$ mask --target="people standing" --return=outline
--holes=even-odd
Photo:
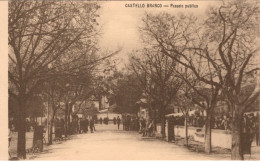
[[[153,122],[150,118],[147,130],[149,138],[150,137],[153,135]]]
[[[83,133],[84,131],[84,120],[82,119],[80,119],[80,132],[78,133]]]
[[[85,123],[85,132],[87,133],[88,132],[89,122],[88,118],[86,118]]]
[[[85,117],[82,121],[82,128],[83,132],[81,133],[86,133],[86,126],[87,128],[86,123],[86,119]]]
[[[127,115],[126,122],[126,131],[130,131],[130,117],[131,116]]]
[[[144,118],[142,118],[141,121],[142,133],[143,135],[141,136],[145,136],[146,134],[146,122]]]
[[[119,129],[121,121],[120,117],[118,116],[116,120],[118,126],[118,130]]]
[[[90,120],[90,127],[91,133],[93,133],[94,123],[94,121],[92,117]]]
[[[125,117],[126,116],[122,115],[122,120],[123,128],[124,132],[126,129],[126,125],[125,127],[126,123]]]
[[[96,119],[94,119],[93,122],[93,130],[96,131],[95,127]]]
[[[117,121],[116,117],[114,117],[113,120],[114,125],[116,125]]]

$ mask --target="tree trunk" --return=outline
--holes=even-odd
[[[99,103],[99,110],[103,109],[102,108],[102,97],[99,97],[99,101],[98,99]]]
[[[162,118],[161,121],[161,132],[162,138],[165,138],[165,118]]]
[[[165,123],[166,125],[165,113],[164,109],[162,109],[161,114],[161,132],[162,138],[165,138]]]
[[[67,118],[68,122],[68,134],[71,135],[71,122],[70,117],[71,113],[69,109],[68,116],[67,115],[68,119]]]
[[[72,124],[71,116],[72,112],[73,104],[71,104],[69,105],[68,118],[68,123],[69,135],[72,135],[72,131],[71,122]]]
[[[231,155],[231,159],[234,160],[242,160],[244,159],[242,149],[241,139],[242,127],[242,114],[240,114],[239,109],[239,107],[237,107],[233,110],[232,125],[232,140]]]
[[[188,119],[186,114],[185,119],[185,133],[186,145],[188,148],[188,123],[187,119]]]
[[[52,145],[52,136],[53,130],[52,132],[53,125],[53,121],[55,120],[52,119],[50,124],[49,135],[48,145]]]
[[[49,132],[49,137],[48,144],[51,145],[52,143],[52,135],[53,131],[52,130],[53,128],[54,118],[56,114],[56,109],[53,113],[50,124],[50,125],[49,129],[50,127]]]
[[[17,121],[18,125],[17,128],[18,132],[18,136],[17,153],[17,157],[20,158],[26,159],[26,118],[25,107],[25,103],[24,101],[20,101],[20,104],[19,113],[17,118],[18,122]]]
[[[210,112],[207,112],[206,120],[205,125],[205,151],[206,153],[210,153],[211,151],[211,120],[212,116],[211,116]]]
[[[65,126],[65,137],[67,137],[68,129],[68,116],[67,118],[68,112],[68,107],[69,109],[68,104],[66,104],[65,107],[65,118],[64,122]]]

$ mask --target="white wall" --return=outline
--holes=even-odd
[[[230,133],[230,132],[223,130],[212,129],[212,146],[220,147],[224,148],[231,149],[232,141],[232,137]],[[204,134],[204,131],[200,132],[196,132],[197,129],[202,129],[200,128],[192,127],[188,127],[188,135],[189,137],[193,137],[195,141],[204,142],[204,137],[199,135],[203,134],[202,135]],[[175,136],[179,136],[184,138],[185,136],[185,127],[183,126],[175,126],[174,128],[174,132]],[[160,133],[161,128],[160,125],[157,125],[157,133]],[[168,136],[168,132],[166,132],[166,136]],[[165,129],[167,130],[167,126]]]
[[[231,134],[224,130],[220,130],[212,129],[212,146],[222,147],[223,148],[231,149],[232,141],[232,139]],[[204,132],[197,133],[196,130],[198,128],[193,127],[189,127],[188,130],[188,135],[194,138],[195,141],[204,142],[204,137],[199,136],[198,134],[203,134]],[[175,126],[174,130],[175,134],[176,135],[181,137],[185,137],[185,128],[182,126]]]

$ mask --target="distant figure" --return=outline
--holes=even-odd
[[[94,123],[94,121],[92,117],[90,120],[90,127],[91,133],[93,133]]]
[[[141,136],[145,136],[146,134],[146,122],[144,118],[142,118],[141,121],[141,125],[142,133],[143,135]]]
[[[93,122],[94,122],[93,125],[93,130],[96,131],[95,127],[96,119],[94,119]]]
[[[80,128],[79,127],[80,131],[79,129],[80,132],[78,133],[83,133],[84,125],[84,120],[82,119],[79,120]]]
[[[153,134],[153,127],[154,125],[152,120],[149,121],[147,132],[149,134],[147,135],[151,137]]]
[[[131,119],[129,115],[127,115],[126,120],[126,131],[130,131],[130,125]]]
[[[117,121],[116,117],[114,117],[113,120],[114,125],[116,125]]]
[[[125,124],[124,115],[122,115],[122,120],[123,130],[125,130]]]
[[[119,129],[121,121],[120,117],[118,116],[116,121],[118,126],[118,130]]]
[[[82,129],[82,133],[86,133],[86,119],[84,119],[86,118],[82,119],[81,124]]]
[[[83,132],[87,133],[88,132],[89,120],[87,118],[85,121],[85,131]]]
[[[100,116],[99,122],[100,120],[100,124],[102,124],[103,120]]]

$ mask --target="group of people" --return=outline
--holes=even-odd
[[[138,131],[139,129],[139,119],[137,117],[128,115],[123,115],[122,118],[123,126],[123,130],[128,131]]]
[[[115,117],[114,116],[113,121],[114,125],[117,125],[119,130],[121,122],[121,120],[119,116],[117,118]]]
[[[106,117],[103,119],[101,116],[99,119],[99,123],[101,124],[105,123],[103,124],[108,124],[109,119],[110,118]]]
[[[87,133],[90,129],[91,134],[92,133],[96,130],[95,127],[95,119],[92,117],[88,118],[78,119],[73,119],[72,124],[72,133]]]
[[[89,128],[92,134],[95,130],[95,121],[92,117],[90,118],[84,118],[80,119],[76,117],[75,116],[72,120],[71,125],[69,130],[68,128],[68,132],[71,134],[86,133],[89,131]],[[65,123],[64,119],[61,119],[57,118],[54,123],[55,129],[55,138],[61,138],[65,133]]]
[[[112,121],[113,121],[113,124],[118,126],[118,130],[120,128],[121,120],[119,116],[116,117],[118,118],[114,117]],[[110,118],[106,117],[103,119],[101,116],[99,119],[99,123],[101,124],[105,123],[104,124],[108,125],[109,119]]]
[[[134,116],[127,115],[123,115],[122,118],[123,126],[123,130],[128,131],[135,131],[139,132],[143,136],[153,136],[154,134],[154,123],[152,119],[146,119],[142,117],[141,118]]]
[[[146,120],[142,117],[140,120],[140,128],[141,126],[139,133],[142,133],[142,136],[150,136],[150,137],[154,135],[154,124],[153,120],[149,119],[150,120]]]

